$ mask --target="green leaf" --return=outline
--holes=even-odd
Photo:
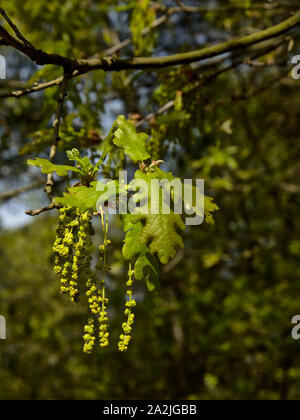
[[[112,150],[114,146],[113,141],[114,134],[117,122],[115,121],[112,126],[104,142],[101,146],[102,152],[102,154],[99,160],[96,165],[96,168],[99,169],[102,164],[105,160],[107,156]]]
[[[64,193],[64,197],[59,197],[55,198],[56,203],[65,207],[77,207],[82,213],[90,210],[99,211],[100,206],[105,202],[111,199],[115,200],[117,193],[124,194],[124,186],[119,186],[117,181],[112,181],[105,184],[100,181],[95,181],[90,183],[90,187],[82,186],[69,188],[68,192]]]
[[[86,173],[90,172],[88,171],[93,168],[93,166],[90,162],[89,158],[87,156],[83,157],[81,157],[79,150],[74,148],[70,151],[68,151],[66,152],[69,160],[72,161],[78,162],[79,166],[80,165],[82,172]]]
[[[150,291],[154,290],[156,284],[158,280],[158,271],[159,267],[155,257],[151,253],[147,246],[140,241],[140,237],[143,229],[142,223],[132,224],[129,220],[131,215],[127,215],[123,218],[124,228],[126,224],[129,229],[126,234],[122,251],[124,258],[128,260],[132,260],[134,256],[138,255],[135,264],[134,270],[135,274],[135,278],[139,281],[145,279],[147,284],[147,286]]]
[[[141,253],[136,261],[134,271],[136,280],[141,280],[145,278],[146,280],[147,287],[149,291],[153,291],[158,280],[158,268],[159,270],[158,264],[154,256],[150,252],[147,247],[145,253]]]
[[[92,209],[97,212],[97,204],[98,200],[101,196],[107,192],[108,186],[103,184],[103,191],[99,190],[99,185],[100,181],[95,181],[91,183],[90,187],[82,186],[70,188],[67,193],[64,193],[64,197],[59,197],[55,198],[56,203],[65,207],[76,207],[83,213],[87,211]]]
[[[110,139],[106,139],[104,144],[103,147],[102,154],[99,160],[96,165],[96,169],[99,169],[101,165],[102,165],[106,158],[108,154],[112,149],[113,148],[113,144],[108,140]]]
[[[183,240],[176,230],[184,230],[185,226],[179,214],[175,214],[170,208],[170,214],[162,214],[162,201],[160,198],[160,194],[154,197],[151,196],[151,181],[155,179],[160,179],[160,175],[164,175],[168,176],[168,174],[162,171],[160,172],[154,171],[146,173],[139,170],[135,174],[135,179],[145,181],[148,185],[148,211],[151,207],[151,202],[158,201],[159,214],[131,214],[131,223],[144,222],[143,226],[139,236],[139,241],[146,246],[148,246],[151,253],[153,254],[157,253],[158,257],[163,264],[167,264],[170,258],[174,258],[177,252],[177,248],[183,248]],[[142,196],[143,198],[144,191],[135,194],[137,197]],[[138,230],[134,231],[137,235]]]
[[[70,150],[66,152],[69,160],[72,161],[78,161],[78,163],[81,159],[80,153],[79,150],[74,148],[75,149]]]
[[[146,150],[145,143],[148,137],[148,135],[144,133],[137,133],[134,124],[131,122],[126,120],[124,116],[119,116],[116,122],[117,129],[114,133],[113,142],[116,146],[123,148],[125,153],[135,162],[141,162],[151,157]]]
[[[41,172],[45,174],[49,174],[55,172],[60,176],[67,176],[69,171],[76,172],[82,174],[82,173],[78,168],[66,165],[56,165],[52,163],[49,160],[45,159],[37,158],[33,160],[32,159],[28,160],[28,164],[34,166],[39,167],[41,168]]]
[[[140,238],[139,240],[143,227],[142,223],[135,223],[126,234],[122,251],[124,258],[128,260],[131,260],[135,255],[145,251],[145,245],[141,243]]]
[[[124,232],[127,232],[134,226],[132,222],[131,221],[131,214],[127,213],[129,214],[126,214],[120,215],[121,221],[123,225]]]
[[[158,257],[163,264],[167,264],[171,258],[175,257],[178,248],[183,248],[183,241],[177,230],[185,230],[185,225],[180,215],[175,213],[169,207],[169,214],[162,214],[162,204],[163,196],[160,192],[153,197],[151,195],[151,181],[155,179],[168,181],[179,180],[179,199],[182,200],[184,205],[193,208],[195,214],[205,218],[207,223],[214,223],[212,213],[219,208],[213,201],[212,197],[204,197],[204,215],[202,205],[195,199],[197,194],[202,193],[197,188],[189,184],[186,185],[186,192],[191,194],[184,194],[184,186],[181,181],[170,173],[165,172],[156,166],[149,172],[145,173],[139,170],[135,174],[135,180],[144,180],[148,185],[148,211],[151,207],[151,204],[158,204],[159,214],[132,214],[130,220],[132,224],[143,222],[143,228],[135,227],[128,238],[128,244],[132,242],[135,246],[139,246],[137,240],[149,248],[150,252],[153,254],[157,253]],[[134,195],[139,199],[143,200],[145,192],[141,190]]]
[[[174,258],[177,252],[177,248],[183,248],[184,246],[181,236],[177,233],[176,229],[184,230],[185,226],[180,215],[172,213],[168,214],[159,214],[155,215],[149,214],[144,214],[132,215],[132,222],[136,223],[141,221],[145,222],[139,239],[141,243],[149,246],[150,251],[152,254],[156,253],[162,264],[167,264],[170,258]]]
[[[141,253],[136,261],[134,269],[135,278],[138,280],[142,280],[145,276],[145,274],[149,274],[152,276],[157,277],[158,271],[158,265],[156,260],[153,255],[149,252],[148,248],[146,246],[145,251],[146,252]],[[147,273],[144,272],[147,271]]]

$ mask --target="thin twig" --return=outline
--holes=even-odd
[[[106,50],[105,50],[103,55],[108,56],[110,56],[116,53],[122,49],[130,45],[132,41],[132,36],[131,36]],[[141,34],[143,35],[147,35],[150,31],[158,27],[167,21],[168,17],[172,14],[174,13],[167,13],[159,17],[152,22],[152,24],[142,30]]]
[[[32,45],[21,33],[17,27],[11,20],[3,8],[0,7],[0,13],[5,20],[14,32],[17,37],[18,38],[26,45],[30,47],[32,47]]]
[[[21,90],[21,89],[10,92],[8,92],[0,94],[0,98],[6,98],[13,97],[17,98],[44,90],[50,87],[56,86],[61,84],[63,80],[63,76],[60,77],[47,82],[37,83],[35,83],[31,86],[27,88]],[[78,70],[75,70],[70,76],[70,78],[76,77],[80,74]]]
[[[53,142],[50,151],[49,157],[49,161],[53,163],[56,153],[57,149],[57,145],[60,139],[59,133],[61,120],[63,111],[63,106],[64,100],[67,94],[68,80],[69,82],[70,75],[65,70],[64,74],[60,89],[57,108],[55,118],[53,124]],[[53,188],[54,184],[53,177],[53,173],[48,174],[45,189],[45,191],[51,202],[53,199]]]
[[[26,214],[30,216],[36,216],[48,211],[52,211],[51,210],[60,208],[60,206],[59,206],[53,202],[51,204],[43,208],[36,210],[30,210],[26,211]]]
[[[41,91],[53,86],[58,85],[62,82],[63,78],[64,77],[60,77],[58,78],[48,82],[42,83],[37,83],[28,88],[26,88],[22,90],[16,90],[11,92],[5,93],[0,94],[0,98],[6,98],[13,97],[18,98],[22,96]]]

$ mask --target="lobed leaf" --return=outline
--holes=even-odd
[[[148,137],[148,135],[144,133],[137,133],[134,124],[131,122],[126,120],[124,116],[119,116],[116,121],[116,125],[117,129],[114,133],[113,142],[116,146],[123,148],[125,153],[135,162],[141,162],[151,157],[146,150],[145,143]]]
[[[56,203],[65,207],[75,207],[79,209],[79,211],[83,213],[87,211],[92,210],[97,211],[97,203],[100,197],[107,192],[108,186],[103,184],[103,191],[99,190],[99,181],[95,181],[91,183],[90,187],[82,186],[70,188],[67,193],[64,193],[64,197],[56,197],[55,199]]]
[[[49,160],[40,158],[35,158],[34,160],[30,159],[29,161],[28,159],[28,164],[34,166],[39,167],[41,168],[41,172],[45,174],[49,174],[55,172],[60,176],[67,176],[69,171],[76,172],[82,174],[81,170],[78,169],[78,168],[66,165],[56,165],[50,162]]]

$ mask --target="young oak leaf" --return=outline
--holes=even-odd
[[[151,157],[146,150],[145,143],[148,137],[148,135],[144,133],[137,133],[134,124],[131,122],[126,120],[124,116],[119,116],[116,121],[116,125],[117,129],[114,133],[113,142],[116,146],[123,148],[125,153],[135,162],[141,162]]]
[[[153,254],[157,253],[158,257],[162,264],[167,264],[170,258],[174,258],[177,252],[177,248],[184,248],[183,240],[176,230],[178,228],[184,231],[185,225],[182,220],[180,215],[172,213],[168,214],[133,214],[131,219],[133,223],[144,221],[145,223],[142,229],[139,239],[142,244],[148,245],[150,252]]]
[[[146,279],[147,287],[149,291],[154,291],[155,287],[158,280],[158,273],[159,267],[156,259],[150,252],[146,246],[145,252],[141,253],[137,259],[135,264],[134,271],[135,278],[138,280]]]
[[[158,279],[158,264],[155,257],[151,253],[147,246],[140,241],[140,236],[143,230],[143,226],[141,222],[133,224],[128,220],[124,220],[131,218],[127,214],[123,221],[125,230],[128,229],[126,234],[122,251],[124,258],[131,261],[134,256],[138,255],[135,264],[134,268],[135,278],[138,280],[146,280],[147,287],[150,291],[154,290],[156,284]]]
[[[123,247],[122,252],[123,255],[126,260],[130,260],[137,254],[139,254],[145,251],[146,246],[140,241],[140,237],[142,232],[143,227],[142,223],[135,223],[137,224],[133,224],[131,228],[127,231],[125,238]]]
[[[50,162],[49,160],[40,158],[35,158],[34,160],[30,159],[29,161],[28,159],[28,164],[34,166],[39,167],[41,168],[41,172],[45,174],[49,174],[55,172],[60,176],[67,176],[69,171],[76,172],[82,174],[81,170],[75,167],[66,165],[56,165]]]
[[[143,222],[138,239],[143,244],[149,247],[150,252],[153,254],[157,253],[159,259],[163,264],[167,264],[170,258],[174,258],[177,252],[177,248],[184,248],[182,237],[177,233],[177,229],[184,230],[185,226],[180,215],[175,213],[169,208],[167,214],[163,214],[162,207],[162,198],[160,192],[154,196],[151,195],[151,182],[155,179],[159,179],[155,171],[146,173],[139,170],[135,174],[135,180],[143,180],[148,186],[148,203],[143,206],[146,210],[146,205],[150,210],[153,204],[157,204],[158,214],[154,214],[147,212],[139,213],[139,208],[136,209],[137,213],[135,212],[131,214],[130,223],[135,224],[139,222]],[[138,227],[134,233],[138,233]]]
[[[101,183],[103,189],[99,188],[100,181],[95,181],[90,184],[90,187],[82,186],[74,187],[69,189],[67,193],[64,193],[64,197],[56,197],[55,202],[60,205],[66,207],[74,207],[78,208],[81,213],[85,212],[92,209],[97,212],[97,203],[100,197],[107,192],[108,186]]]
[[[82,171],[85,173],[87,173],[91,168],[92,170],[93,166],[90,162],[89,158],[87,156],[81,157],[79,150],[74,148],[75,149],[70,150],[66,152],[69,160],[77,162],[80,166]]]

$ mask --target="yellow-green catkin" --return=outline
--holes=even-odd
[[[90,255],[89,250],[91,246],[92,242],[90,237],[93,232],[91,221],[91,216],[88,212],[81,214],[78,211],[76,220],[72,223],[77,227],[76,234],[76,242],[74,246],[73,254],[72,267],[72,274],[70,284],[71,287],[70,294],[72,300],[77,301],[79,300],[80,291],[79,290],[79,286],[84,284],[85,280],[90,276],[90,267],[91,259]]]
[[[107,248],[110,243],[108,239],[108,217],[107,213],[104,221],[104,214],[101,206],[100,212],[101,216],[101,220],[104,237],[103,244],[99,248],[99,261],[98,266],[102,271],[102,277],[100,289],[98,293],[98,299],[101,307],[99,315],[99,337],[100,347],[107,347],[109,344],[108,320],[107,309],[107,305],[110,300],[106,297],[105,278],[107,270],[108,272],[107,259]]]
[[[72,208],[62,208],[60,211],[59,221],[57,229],[57,234],[53,249],[55,256],[55,263],[54,272],[61,275],[61,293],[68,293],[72,301],[78,302],[80,295],[80,285],[88,273],[90,263],[89,248],[91,244],[90,236],[93,232],[91,222],[91,216],[88,212],[80,215],[80,211]]]
[[[53,250],[55,257],[55,261],[54,272],[61,275],[61,293],[70,293],[71,287],[70,283],[71,279],[72,271],[73,246],[74,236],[72,232],[72,228],[70,231],[70,225],[76,216],[74,210],[70,208],[61,208],[60,213],[59,220],[56,232],[56,238],[53,246]]]
[[[83,351],[86,353],[91,353],[94,347],[95,343],[95,323],[94,318],[90,316],[88,320],[87,326],[86,324],[84,328],[84,333],[85,333],[83,337],[84,342]]]
[[[68,208],[61,208],[60,213],[56,239],[53,248],[55,256],[55,264],[54,271],[61,276],[61,292],[69,294],[72,302],[78,302],[80,297],[80,290],[85,284],[88,290],[86,294],[92,298],[95,291],[97,292],[95,276],[91,271],[90,266],[91,263],[90,248],[92,244],[91,237],[94,233],[91,222],[92,216],[89,212],[81,214],[78,209]],[[99,304],[95,305],[89,301],[89,310],[90,314],[87,323],[84,328],[84,337],[83,335],[84,345],[83,350],[87,353],[91,353],[95,343],[95,321],[92,314],[99,314],[100,310]]]
[[[134,321],[134,315],[131,310],[136,306],[136,301],[132,297],[132,289],[134,272],[130,262],[129,266],[129,270],[128,274],[129,278],[126,284],[127,288],[126,293],[129,298],[125,304],[126,308],[124,313],[128,320],[122,324],[123,334],[120,335],[120,339],[118,345],[120,351],[123,352],[127,350],[131,337],[132,326]]]
[[[108,215],[105,220],[102,208],[100,213],[103,232],[104,237],[103,244],[99,246],[99,260],[96,266],[96,271],[92,272],[90,269],[87,282],[86,283],[86,294],[88,298],[89,310],[90,315],[89,316],[88,323],[84,328],[84,344],[83,351],[90,354],[95,344],[96,331],[95,322],[98,321],[99,325],[98,335],[99,339],[99,343],[101,347],[107,347],[109,344],[108,317],[107,312],[107,305],[110,300],[106,297],[105,280],[105,275],[108,270],[107,261],[107,247],[111,243],[108,237]],[[99,271],[101,274],[100,284],[98,284],[97,275]]]
[[[84,333],[83,338],[84,342],[83,351],[86,353],[91,353],[94,347],[96,338],[95,327],[95,316],[99,315],[100,309],[97,287],[96,282],[96,273],[94,273],[90,270],[89,276],[86,285],[87,290],[86,291],[86,295],[88,298],[88,303],[89,315],[87,324],[84,327]]]

